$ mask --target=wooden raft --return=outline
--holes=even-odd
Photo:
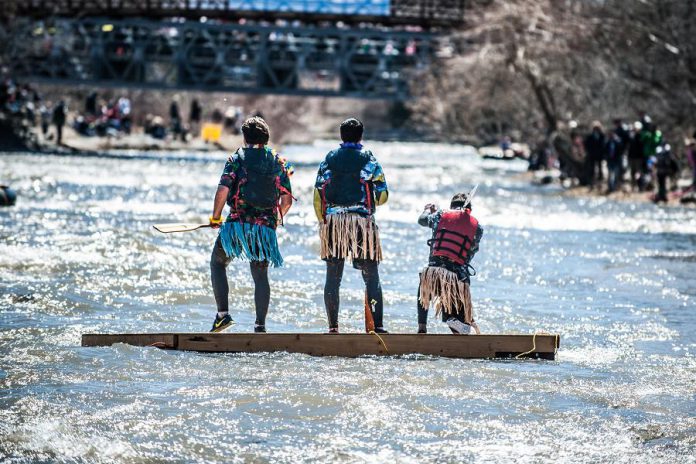
[[[369,334],[274,333],[270,334],[243,333],[161,333],[157,334],[82,334],[82,347],[109,346],[118,342],[136,346],[152,346],[164,349],[201,352],[227,352],[236,353],[259,352],[280,352],[301,353],[318,356],[354,357],[368,355],[397,355],[418,354],[457,358],[509,358],[524,354],[520,357],[554,360],[560,339],[558,335],[545,334],[529,335],[475,335],[461,336],[445,334],[388,334],[377,336]]]

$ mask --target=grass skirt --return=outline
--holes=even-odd
[[[280,267],[283,263],[283,259],[280,253],[277,241],[276,231],[266,226],[239,222],[226,222],[221,226],[219,234],[224,251],[228,257],[241,259],[247,261],[268,261],[275,267]]]
[[[420,274],[420,285],[419,300],[423,308],[429,308],[432,302],[438,315],[443,311],[450,314],[463,312],[466,324],[473,324],[473,308],[472,304],[469,283],[460,281],[457,274],[441,267],[431,266],[427,266]]]
[[[342,258],[372,260],[378,262],[382,261],[382,252],[378,228],[372,217],[364,217],[358,214],[350,213],[328,215],[320,227],[321,259],[332,258]]]

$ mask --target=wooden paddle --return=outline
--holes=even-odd
[[[374,332],[375,328],[374,320],[372,314],[372,307],[368,300],[367,291],[365,293],[364,305],[365,317],[365,327],[366,333]]]
[[[210,224],[197,224],[175,223],[171,223],[169,224],[157,224],[153,226],[156,230],[162,233],[186,232],[191,231],[197,230],[197,229],[210,227]]]

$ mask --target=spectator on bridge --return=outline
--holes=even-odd
[[[67,113],[67,109],[64,101],[61,99],[53,110],[52,118],[53,122],[56,127],[56,144],[61,146],[62,142],[62,133],[66,120]]]

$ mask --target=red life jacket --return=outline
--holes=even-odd
[[[470,257],[469,253],[474,242],[478,226],[478,221],[470,213],[470,209],[464,210],[450,210],[443,213],[433,236],[429,243],[431,247],[431,256],[438,256],[447,258],[457,264],[462,265],[468,262]]]

